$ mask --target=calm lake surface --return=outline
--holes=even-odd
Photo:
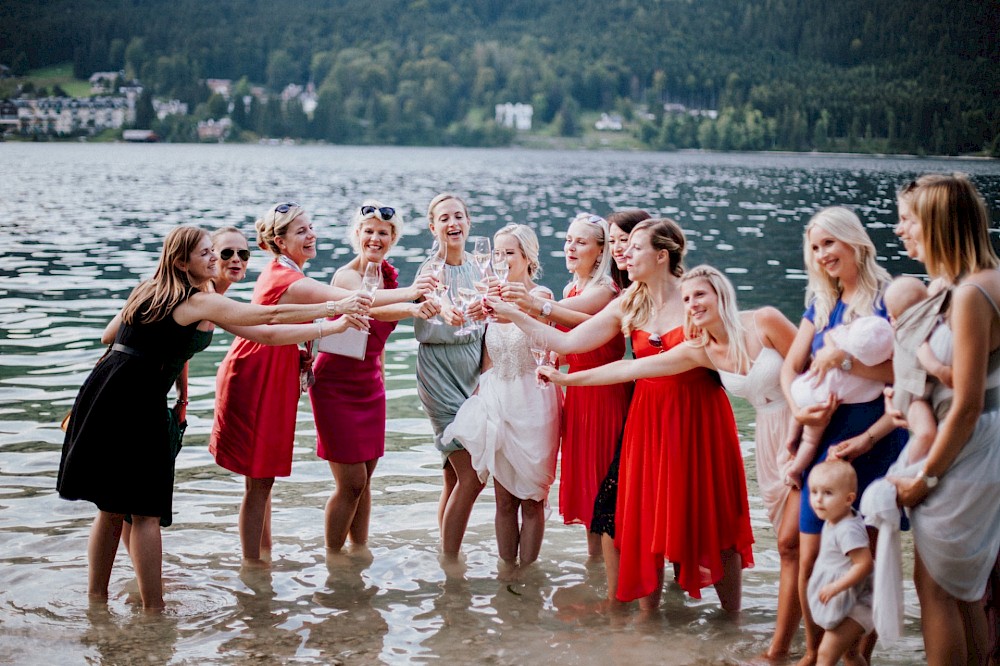
[[[659,619],[642,621],[636,613],[610,616],[592,609],[605,592],[603,566],[587,562],[584,529],[550,518],[537,572],[514,585],[497,582],[492,487],[486,488],[473,514],[464,548],[468,567],[464,578],[447,578],[438,562],[436,512],[441,480],[438,456],[415,392],[413,328],[401,324],[387,346],[388,404],[387,451],[375,474],[370,551],[327,559],[323,542],[323,505],[333,485],[329,467],[314,455],[315,440],[308,400],[301,400],[293,475],[274,485],[274,563],[270,572],[241,571],[236,519],[244,481],[215,465],[205,446],[212,418],[215,369],[232,339],[224,333],[192,362],[190,424],[178,462],[174,525],[163,533],[167,612],[145,615],[132,603],[137,591],[125,551],[119,553],[107,606],[88,606],[86,546],[93,505],[60,500],[54,490],[62,437],[58,424],[101,351],[99,335],[139,279],[151,275],[163,236],[174,224],[235,225],[251,232],[253,219],[276,201],[298,200],[310,211],[323,242],[307,273],[324,281],[350,257],[343,229],[360,200],[373,195],[406,215],[406,235],[392,255],[404,281],[411,279],[430,243],[425,216],[427,202],[441,189],[461,193],[469,202],[476,233],[489,235],[508,222],[530,223],[541,235],[545,283],[557,291],[567,280],[561,255],[563,230],[574,213],[636,207],[676,219],[690,235],[689,267],[705,261],[725,270],[739,289],[742,306],[776,305],[797,322],[803,307],[801,231],[810,214],[823,205],[848,204],[860,212],[891,274],[918,271],[892,236],[895,188],[922,171],[969,172],[988,200],[994,221],[1000,217],[1000,164],[988,161],[796,156],[270,146],[0,144],[0,211],[6,231],[0,266],[0,663],[363,664],[416,662],[706,664],[747,662],[766,647],[774,620],[778,561],[775,540],[754,483],[752,412],[736,403],[750,486],[756,566],[744,573],[744,611],[737,621],[724,616],[711,589],[697,602],[668,587]],[[907,630],[902,642],[877,647],[876,663],[903,664],[923,662],[914,587],[906,583]],[[246,300],[266,256],[255,250],[249,279],[230,293]]]

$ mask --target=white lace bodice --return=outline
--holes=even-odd
[[[534,374],[536,366],[529,347],[528,339],[524,332],[515,325],[510,323],[491,323],[487,328],[485,339],[488,353],[492,362],[493,369],[497,378],[507,380]]]
[[[721,380],[726,390],[735,395],[746,399],[756,410],[774,403],[782,404],[786,401],[780,385],[780,373],[783,359],[777,351],[771,348],[764,347],[753,362],[749,372],[745,375],[719,370]]]

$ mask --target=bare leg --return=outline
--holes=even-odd
[[[607,585],[607,593],[608,599],[612,607],[623,604],[617,600],[616,593],[618,582],[620,563],[620,553],[614,545],[614,540],[609,534],[601,534],[601,543],[605,566]]]
[[[464,450],[459,450],[449,454],[449,463],[454,470],[457,480],[456,486],[449,496],[444,513],[441,531],[442,549],[446,556],[458,556],[474,503],[484,486],[480,481],[476,472],[472,466],[470,454]]]
[[[353,545],[367,545],[369,534],[372,500],[371,489],[371,480],[379,459],[374,459],[365,462],[367,476],[365,488],[360,497],[349,532],[350,540]]]
[[[860,654],[856,648],[865,633],[864,628],[854,620],[846,617],[835,629],[825,631],[819,646],[817,657],[817,666],[835,666],[843,658],[846,666],[866,666],[867,662]]]
[[[261,561],[261,549],[270,550],[270,521],[269,500],[274,478],[257,479],[246,477],[245,484],[246,489],[239,517],[239,526],[243,555],[244,559],[256,562]]]
[[[128,553],[130,547],[129,543],[131,532],[131,524],[127,522],[123,521],[122,525],[121,538],[121,542],[125,547]]]
[[[544,502],[533,500],[524,500],[520,501],[522,521],[519,549],[520,561],[522,566],[530,564],[537,560],[543,540],[545,519],[544,508]]]
[[[808,581],[819,553],[820,543],[820,534],[812,534],[800,533],[799,540],[799,567],[798,588],[800,604],[805,632],[805,654],[798,663],[801,666],[811,665],[816,663],[819,646],[823,633],[823,629],[814,623],[809,610],[807,592]]]
[[[442,493],[439,501],[438,518],[439,529],[443,529],[444,515],[451,495],[458,483],[458,478],[450,463],[445,463],[443,470],[443,482]]]
[[[639,599],[640,610],[647,614],[658,610],[661,598],[664,580],[664,571],[663,573],[664,563],[662,557],[658,558],[656,569],[657,573],[657,583],[655,588],[648,596]]]
[[[799,545],[798,519],[800,498],[798,491],[792,491],[787,498],[778,529],[777,544],[780,561],[777,612],[775,631],[768,649],[763,656],[771,660],[782,659],[788,655],[791,642],[797,630],[801,617],[801,609],[798,591]]]
[[[500,483],[494,480],[494,486],[496,505],[495,526],[499,557],[505,564],[512,565],[516,562],[521,535],[520,528],[518,524],[518,511],[521,501],[504,488]]]
[[[122,531],[123,515],[99,511],[92,524],[88,544],[88,561],[89,565],[88,580],[88,593],[91,598],[107,599],[110,578]]]
[[[138,583],[144,609],[159,609],[164,607],[162,581],[162,547],[159,517],[132,515],[133,527],[130,539],[130,552]]]
[[[326,503],[325,514],[325,540],[327,548],[336,551],[342,548],[346,540],[362,495],[367,485],[368,477],[366,463],[347,464],[328,462],[335,480],[335,489]]]
[[[603,553],[600,536],[589,531],[589,526],[586,533],[587,534],[588,556],[591,561],[600,562],[603,557]]]
[[[727,611],[733,613],[739,612],[741,608],[742,592],[742,559],[739,553],[732,549],[727,549],[721,553],[723,564],[723,578],[714,586],[719,597],[722,608]]]
[[[977,602],[978,612],[972,612],[971,604],[959,602],[936,583],[922,562],[918,545],[915,551],[914,580],[921,608],[922,626],[927,664],[938,666],[948,664],[963,666],[968,663],[987,663],[985,634],[980,641],[976,636],[977,631],[986,631],[985,615],[981,603]],[[977,648],[981,650],[978,655],[970,653],[970,648]],[[982,615],[981,621],[974,616]]]

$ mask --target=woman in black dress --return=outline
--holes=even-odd
[[[176,436],[171,438],[166,396],[188,358],[208,345],[212,333],[197,330],[200,322],[207,319],[239,335],[257,336],[268,344],[294,344],[353,326],[365,328],[366,322],[354,316],[341,317],[338,321],[254,328],[258,324],[289,324],[309,321],[332,314],[356,315],[367,310],[367,301],[354,296],[343,301],[304,305],[265,306],[241,304],[207,289],[215,270],[216,259],[208,233],[198,227],[184,226],[173,229],[166,237],[155,274],[134,290],[116,319],[117,332],[109,353],[99,362],[81,388],[67,426],[57,483],[60,496],[71,500],[83,499],[95,503],[99,510],[91,530],[88,548],[90,596],[105,599],[125,515],[130,515],[133,523],[129,547],[144,608],[163,608],[161,571],[162,555],[160,524],[170,522]]]

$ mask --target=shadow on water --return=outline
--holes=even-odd
[[[216,467],[205,447],[212,416],[215,369],[232,339],[223,333],[192,363],[188,434],[178,464],[174,525],[163,534],[167,611],[153,616],[136,609],[134,577],[124,552],[119,553],[108,604],[89,604],[86,595],[86,544],[93,506],[59,500],[53,489],[62,437],[58,424],[99,354],[99,334],[137,281],[152,272],[163,235],[178,223],[233,224],[251,232],[253,219],[274,200],[301,200],[311,212],[322,240],[308,274],[326,280],[350,255],[343,234],[353,206],[372,194],[404,212],[406,233],[393,255],[404,282],[412,278],[429,245],[424,207],[436,192],[448,189],[466,195],[479,232],[487,234],[509,222],[527,222],[540,233],[545,284],[558,290],[564,281],[562,233],[574,213],[639,206],[682,223],[691,245],[686,264],[711,263],[726,271],[737,286],[743,307],[776,305],[795,321],[803,309],[801,230],[809,215],[821,206],[841,203],[856,207],[872,234],[882,263],[894,274],[917,271],[892,236],[894,187],[921,172],[963,170],[972,173],[996,219],[1000,208],[1000,166],[993,162],[804,156],[554,152],[327,147],[44,145],[10,144],[0,153],[1,210],[9,236],[0,257],[0,653],[0,663],[253,663],[352,664],[451,661],[515,664],[557,660],[568,663],[736,663],[748,660],[766,647],[774,620],[778,559],[774,538],[753,482],[753,414],[742,401],[735,402],[750,484],[756,565],[744,575],[744,611],[734,620],[720,611],[713,590],[696,602],[669,584],[660,613],[650,618],[604,611],[603,565],[587,562],[583,528],[549,520],[540,561],[522,580],[498,582],[492,492],[488,487],[472,514],[461,572],[445,571],[438,560],[436,514],[441,465],[415,393],[413,328],[402,324],[387,347],[388,448],[375,473],[371,547],[329,557],[323,546],[323,506],[332,487],[329,467],[313,455],[315,441],[307,399],[300,403],[293,476],[274,486],[274,566],[263,571],[241,568],[236,522],[243,482]],[[909,664],[920,648],[915,594],[906,584],[907,630],[901,643],[879,646],[878,663]],[[231,291],[246,300],[265,257],[255,251],[249,280]]]

